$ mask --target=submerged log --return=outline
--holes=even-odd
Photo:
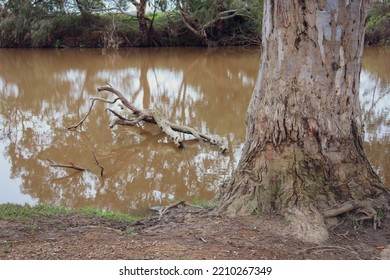
[[[220,141],[209,135],[198,132],[196,129],[188,126],[176,124],[171,122],[156,109],[142,109],[138,108],[127,100],[122,93],[109,85],[107,86],[99,87],[98,92],[106,91],[114,94],[117,98],[112,101],[100,98],[93,98],[92,101],[91,106],[87,114],[81,121],[74,125],[68,127],[69,130],[76,129],[81,126],[88,116],[91,111],[95,101],[101,101],[106,103],[113,104],[120,100],[126,110],[130,113],[128,118],[111,109],[107,110],[117,117],[110,126],[111,128],[117,125],[132,126],[136,125],[142,122],[154,124],[157,124],[164,133],[174,142],[177,147],[182,148],[184,147],[183,141],[184,141],[180,133],[188,134],[193,136],[200,141],[208,142],[213,145],[217,145],[222,153],[227,152],[227,147]]]

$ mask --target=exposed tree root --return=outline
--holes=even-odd
[[[185,205],[186,202],[184,201],[179,201],[177,202],[172,204],[164,207],[161,207],[159,210],[159,218],[158,218],[160,221],[163,216],[164,215],[171,209],[177,207],[181,205]]]
[[[328,210],[323,213],[325,218],[330,218],[354,211],[361,216],[355,218],[357,222],[367,220],[371,220],[372,218],[374,229],[381,225],[381,219],[378,215],[375,209],[374,201],[370,200],[365,200],[361,201],[350,201],[345,203],[338,207]]]
[[[198,140],[210,143],[210,144],[219,146],[221,152],[223,153],[227,151],[227,147],[218,140],[208,135],[199,132],[193,128],[188,126],[180,125],[171,122],[167,119],[158,111],[154,109],[142,109],[138,108],[129,102],[123,95],[123,94],[108,84],[108,86],[98,87],[98,92],[107,91],[117,96],[117,99],[111,101],[97,97],[93,98],[89,111],[83,119],[78,123],[67,128],[70,129],[76,129],[82,125],[90,113],[95,101],[101,101],[107,103],[113,104],[119,100],[121,101],[125,109],[129,111],[129,117],[124,116],[111,109],[107,110],[117,117],[110,125],[110,129],[116,125],[134,126],[142,122],[157,124],[160,128],[168,137],[172,139],[176,146],[180,148],[184,147],[182,138],[180,133],[193,135]]]

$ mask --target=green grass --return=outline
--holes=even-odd
[[[195,198],[193,201],[193,204],[197,206],[204,207],[202,208],[214,209],[218,207],[218,204],[214,202],[204,199]]]
[[[17,220],[21,221],[30,220],[37,218],[58,217],[62,215],[69,215],[73,212],[65,207],[47,205],[43,204],[39,204],[35,206],[24,205],[10,204],[0,204],[0,219],[5,220]]]
[[[86,207],[78,210],[75,212],[77,213],[84,217],[90,218],[97,217],[101,219],[112,221],[135,222],[141,218],[125,214],[119,213],[120,212],[106,211],[101,209],[90,207]]]
[[[355,229],[357,229],[359,227],[359,223],[357,219],[354,215],[347,213],[346,216],[347,214],[347,218]]]
[[[87,218],[92,218],[96,217],[102,219],[102,220],[115,221],[131,222],[139,220],[141,218],[116,212],[108,211],[90,207],[82,208],[78,210],[74,210],[60,206],[49,205],[45,204],[40,204],[33,206],[28,205],[6,204],[0,204],[0,220],[28,221],[39,219],[52,218],[56,218],[64,216],[77,215]]]
[[[383,220],[385,215],[384,214],[383,209],[382,209],[378,207],[375,208],[377,216],[377,217],[379,220]]]

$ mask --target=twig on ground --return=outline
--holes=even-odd
[[[207,240],[203,239],[205,238],[200,237],[199,238],[202,242],[207,243]]]
[[[306,253],[310,251],[319,250],[344,250],[351,251],[350,249],[338,246],[314,246],[316,247],[311,247],[304,249],[300,250],[295,254],[302,254]]]

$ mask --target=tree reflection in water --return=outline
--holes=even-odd
[[[363,109],[366,135],[365,136],[365,149],[372,164],[384,182],[386,187],[390,189],[390,65],[387,58],[390,57],[390,48],[383,48],[371,47],[365,49],[365,53],[363,61],[363,69],[361,73],[360,99]]]
[[[99,50],[0,50],[0,92],[2,101],[0,106],[0,147],[4,147],[1,170],[9,170],[9,180],[2,179],[0,190],[1,202],[22,202],[22,194],[26,194],[38,202],[53,203],[71,207],[92,206],[129,213],[141,212],[153,205],[166,204],[172,200],[181,199],[191,201],[195,198],[211,199],[220,185],[231,173],[238,161],[245,136],[245,122],[246,110],[257,76],[260,54],[257,49],[221,49],[174,48],[170,49],[132,49],[103,53]],[[154,126],[108,128],[110,116],[105,110],[105,104],[97,104],[81,132],[70,132],[65,128],[81,119],[89,109],[90,97],[98,95],[96,88],[108,82],[120,90],[138,107],[158,109],[172,121],[192,126],[206,133],[226,136],[228,142],[229,154],[222,156],[215,147],[200,144],[196,141],[188,141],[184,150],[178,150],[172,143],[168,143],[162,133]],[[365,56],[361,87],[361,94],[367,127],[366,148],[372,162],[386,182],[390,182],[389,172],[389,69],[380,67],[389,55],[381,49],[374,49]],[[89,172],[80,172],[49,167],[47,158],[58,162],[71,162],[87,168]],[[93,156],[93,151],[105,169],[103,178]],[[18,197],[11,196],[7,191],[10,187],[21,191]],[[102,98],[114,98],[103,93]]]

